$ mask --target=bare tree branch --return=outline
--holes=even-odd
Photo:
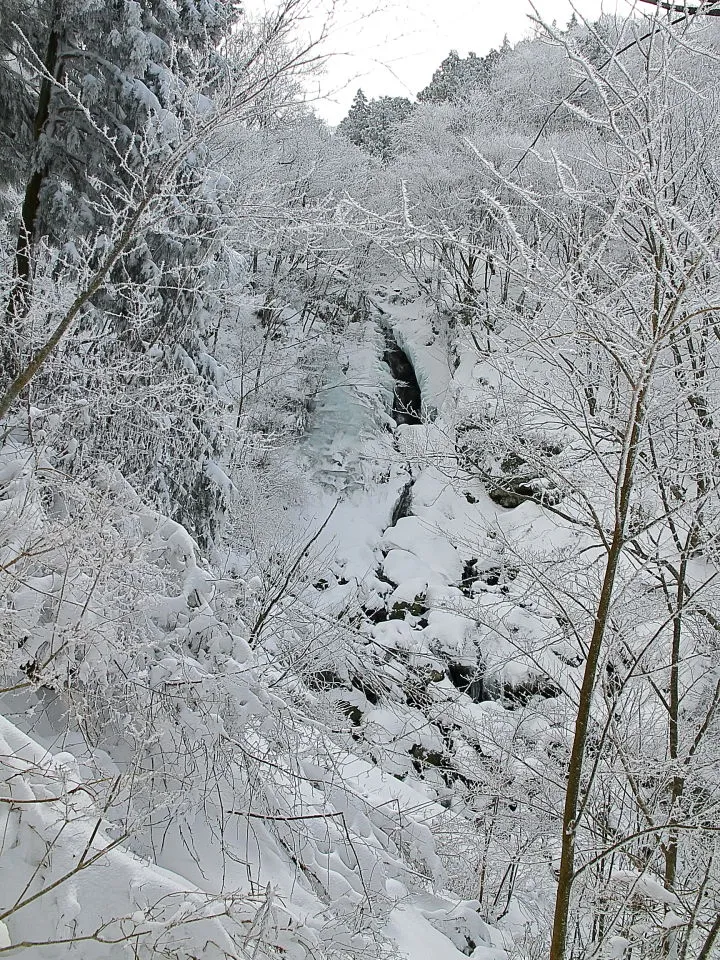
[[[715,17],[720,17],[720,6],[716,0],[711,0],[707,3],[703,2],[696,6],[692,6],[688,4],[668,2],[665,0],[641,0],[639,1],[656,7],[663,10],[682,14],[686,16],[701,15]]]

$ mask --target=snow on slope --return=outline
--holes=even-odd
[[[243,927],[253,918],[246,909],[244,918],[225,897],[216,897],[132,852],[122,833],[113,827],[96,801],[97,783],[86,783],[78,773],[78,762],[70,752],[50,753],[0,715],[0,820],[2,883],[0,910],[5,918],[0,934],[5,936],[4,953],[49,960],[69,952],[88,959],[132,956],[135,949],[142,956],[200,956],[210,959],[246,955],[241,945],[249,942]]]
[[[146,508],[121,477],[100,473],[93,482],[62,482],[21,438],[5,445],[2,478],[2,562],[18,563],[18,578],[5,597],[4,615],[17,637],[2,703],[6,744],[2,766],[15,803],[3,804],[13,882],[2,887],[0,906],[12,942],[83,936],[83,956],[156,956],[160,943],[168,956],[305,956],[455,960],[460,955],[502,960],[501,936],[481,922],[475,897],[478,833],[491,780],[509,762],[502,743],[522,737],[528,757],[512,774],[531,792],[534,771],[558,743],[552,696],[538,701],[532,725],[497,702],[506,686],[530,688],[540,675],[562,683],[573,668],[551,652],[561,646],[556,621],[528,603],[503,544],[536,540],[540,545],[566,535],[532,502],[509,512],[492,501],[481,482],[462,469],[456,453],[457,401],[485,403],[487,393],[473,363],[451,371],[428,304],[406,297],[405,304],[385,298],[382,317],[353,320],[321,378],[297,376],[287,409],[303,409],[302,389],[313,389],[305,437],[284,447],[282,469],[294,486],[269,485],[249,528],[240,530],[218,569],[205,562],[183,527]],[[414,364],[432,422],[390,430],[392,382],[382,359],[382,323],[389,323]],[[98,823],[92,846],[105,843],[107,852],[74,875],[67,865],[81,856]],[[29,948],[28,957],[62,956],[69,944]],[[99,929],[133,936],[111,946],[100,942]],[[102,722],[88,729],[84,715],[103,716],[102,701],[114,706]],[[36,603],[39,589],[56,604],[61,618]],[[58,768],[73,768],[73,779],[51,782]],[[522,928],[522,912],[514,902],[508,910]]]
[[[492,938],[472,907],[444,889],[445,874],[432,834],[448,813],[418,776],[400,782],[353,733],[338,702],[318,689],[318,661],[297,659],[298,650],[341,650],[346,636],[335,627],[317,635],[317,614],[331,622],[345,586],[361,604],[375,588],[388,589],[374,570],[382,558],[381,537],[409,474],[387,430],[373,449],[371,431],[337,446],[338,410],[319,406],[335,446],[316,446],[318,469],[298,521],[319,518],[338,493],[324,471],[327,450],[343,450],[357,483],[347,484],[323,546],[337,590],[309,587],[303,601],[316,617],[304,621],[299,596],[277,605],[268,629],[251,642],[271,585],[227,566],[219,577],[181,526],[144,506],[135,492],[116,474],[101,471],[92,482],[59,477],[18,432],[3,449],[1,547],[16,576],[2,600],[8,650],[0,760],[4,825],[0,908],[6,937],[29,957],[183,957],[306,956],[370,958],[405,953],[414,960],[411,929],[425,916],[433,926],[438,957],[485,950]],[[379,710],[364,723],[393,737],[411,714]],[[380,377],[371,393],[370,418],[381,422],[387,400]],[[35,413],[38,436],[43,434],[42,412]],[[368,354],[368,368],[383,373]]]

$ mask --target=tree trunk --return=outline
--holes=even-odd
[[[62,66],[58,56],[59,41],[58,26],[58,11],[56,2],[52,11],[47,48],[43,64],[44,74],[41,82],[33,130],[34,147],[31,174],[27,182],[22,206],[14,266],[14,281],[6,309],[6,331],[8,335],[3,356],[5,373],[12,379],[18,372],[14,344],[18,321],[25,313],[32,275],[31,260],[33,247],[36,237],[41,192],[49,171],[48,161],[38,162],[38,144],[48,124],[53,85],[61,76]]]
[[[621,462],[618,479],[615,520],[612,540],[609,547],[603,580],[595,615],[592,637],[588,652],[579,701],[569,767],[562,824],[561,856],[549,960],[565,960],[572,885],[575,874],[575,842],[584,756],[588,734],[591,706],[602,648],[608,624],[608,616],[619,562],[625,543],[625,530],[634,478],[634,472],[645,409],[645,403],[652,364],[648,364],[646,376],[637,388],[636,400],[626,436],[624,464]]]

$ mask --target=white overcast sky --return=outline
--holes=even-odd
[[[530,0],[317,0],[317,5],[334,3],[336,7],[333,25],[325,48],[331,55],[324,76],[317,81],[315,108],[330,122],[338,122],[345,114],[357,88],[361,87],[369,97],[388,95],[413,96],[429,82],[433,73],[452,48],[464,56],[470,51],[483,55],[502,44],[505,34],[513,43],[528,35],[532,28],[528,15],[534,13]],[[602,12],[627,14],[638,0],[574,0],[574,6],[583,15],[594,18]],[[573,6],[569,0],[535,0],[538,11],[545,19],[565,25],[572,14]],[[324,14],[317,12],[308,22],[308,27],[317,30]],[[255,0],[259,6],[265,0]]]

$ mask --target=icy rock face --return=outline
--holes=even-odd
[[[448,667],[448,675],[451,681],[456,688],[467,695],[473,702],[479,703],[492,698],[486,695],[482,672],[478,666],[454,662],[449,662]]]
[[[515,509],[529,500],[554,505],[562,501],[564,495],[556,483],[542,474],[542,469],[529,458],[518,452],[507,454],[498,460],[482,449],[482,433],[471,425],[463,424],[459,431],[456,446],[460,461],[465,463],[470,473],[478,471],[484,482],[487,494],[494,503],[506,509]],[[543,447],[543,455],[557,455],[561,448]]]
[[[386,348],[382,358],[388,366],[394,379],[393,418],[398,425],[418,425],[421,421],[421,410],[422,406],[421,391],[413,365],[407,356],[399,346],[390,328],[386,326],[385,330]]]

